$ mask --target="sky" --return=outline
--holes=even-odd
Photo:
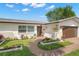
[[[61,7],[65,7],[67,5],[71,5],[72,6],[72,10],[75,12],[78,17],[79,17],[79,3],[0,3],[0,18],[7,18],[11,19],[24,20],[32,20],[36,21],[47,22],[47,17],[45,15],[48,11],[53,10],[55,8]]]

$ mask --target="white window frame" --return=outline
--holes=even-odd
[[[28,32],[34,32],[34,26],[28,26],[27,29],[28,27]]]
[[[20,25],[18,26],[18,32],[22,33],[21,32],[26,32],[26,26],[25,25]],[[22,28],[22,27],[25,27],[25,28]],[[21,28],[20,27],[21,27]]]
[[[19,25],[18,27],[18,32],[22,33],[21,32],[23,33],[24,32],[34,32],[34,28],[35,30],[34,26],[28,25],[30,26],[23,25]],[[20,29],[19,27],[21,26],[22,27],[23,26],[27,28],[24,29]],[[32,28],[33,26],[33,30]],[[24,31],[23,32],[23,30],[24,30]]]

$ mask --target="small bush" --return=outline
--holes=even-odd
[[[50,38],[46,38],[41,41],[45,43],[52,42],[58,41],[58,40]]]
[[[37,37],[35,33],[34,35],[29,38],[32,39],[37,39],[35,38]]]
[[[7,40],[11,40],[9,41],[13,40],[16,40],[18,38],[12,38],[8,37],[4,39]]]
[[[21,39],[29,39],[29,37],[27,36],[25,36]]]
[[[25,35],[21,35],[21,39],[26,40],[24,39],[28,39],[30,38],[26,35],[25,37]]]
[[[4,36],[0,34],[0,39],[1,41],[4,37]]]

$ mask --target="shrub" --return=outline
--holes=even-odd
[[[21,39],[25,40],[23,39],[28,39],[30,38],[26,35],[27,36],[21,35]]]
[[[25,36],[21,39],[29,39],[29,37],[27,36]]]
[[[50,38],[46,38],[41,41],[45,43],[52,42],[58,41],[58,40]]]
[[[1,41],[4,37],[4,36],[0,34],[0,39]]]
[[[14,40],[18,40],[18,38],[13,38]]]
[[[21,39],[25,38],[24,37],[24,35],[21,35]]]
[[[15,40],[15,38],[14,38],[13,38],[8,37],[4,39],[8,40]]]
[[[32,39],[37,39],[35,38],[37,37],[35,33],[34,35],[29,38]]]

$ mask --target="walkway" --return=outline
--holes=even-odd
[[[74,43],[75,44],[72,44],[63,48],[55,49],[56,50],[47,51],[40,49],[37,47],[38,42],[41,41],[42,38],[40,38],[36,40],[28,46],[32,53],[38,56],[61,56],[65,54],[66,53],[68,53],[75,50],[79,48],[79,39],[77,38],[73,38],[67,39],[70,41]]]

